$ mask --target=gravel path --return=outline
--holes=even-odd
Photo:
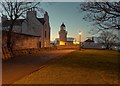
[[[53,51],[45,51],[39,54],[40,55],[32,56],[25,56],[17,57],[13,59],[6,62],[3,62],[2,65],[2,83],[5,84],[9,84],[13,83],[18,80],[25,76],[26,75],[31,74],[29,73],[36,72],[34,71],[41,69],[39,68],[44,67],[45,64],[52,59],[54,59],[58,57],[60,57],[64,55],[73,51],[75,50],[55,50]]]

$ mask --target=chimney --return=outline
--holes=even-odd
[[[37,17],[37,13],[34,8],[31,8],[31,9],[27,11],[27,16],[28,20],[30,18],[36,18]]]
[[[48,24],[49,22],[49,18],[47,10],[46,12],[45,10],[44,19]]]

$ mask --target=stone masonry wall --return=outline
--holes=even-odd
[[[32,48],[38,48],[39,46],[39,37],[37,36],[28,35],[24,34],[12,33],[12,38],[13,50],[25,49]],[[7,43],[6,39],[7,41],[7,33],[4,31],[3,30],[2,37],[2,47],[7,47],[6,41]]]

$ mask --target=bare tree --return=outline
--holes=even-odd
[[[12,50],[12,33],[14,24],[17,19],[21,17],[24,17],[24,15],[26,12],[27,11],[33,8],[36,8],[38,10],[42,9],[40,7],[40,2],[17,2],[17,0],[14,0],[14,2],[10,2],[4,1],[6,2],[0,2],[0,4],[2,7],[3,11],[1,12],[5,13],[11,22],[10,27],[7,32],[7,47],[10,48],[11,52]]]
[[[96,27],[100,29],[98,30],[107,29],[115,29],[120,30],[120,2],[84,2],[80,4],[81,9],[83,9],[81,10],[87,13],[87,14],[84,18],[86,21],[93,22],[93,25],[98,26]]]
[[[114,33],[111,31],[107,31],[109,30],[101,32],[97,40],[99,44],[100,43],[103,44],[106,48],[107,49],[111,49],[112,45],[117,42],[118,38],[116,34],[112,34]]]

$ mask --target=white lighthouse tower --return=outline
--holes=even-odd
[[[60,28],[59,35],[59,45],[66,45],[67,41],[67,33],[66,28],[64,24],[63,22]]]

